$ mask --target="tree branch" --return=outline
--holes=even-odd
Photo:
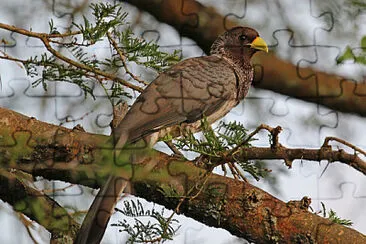
[[[80,227],[78,223],[70,216],[66,210],[55,201],[46,195],[25,183],[24,178],[20,177],[20,172],[9,172],[1,168],[0,171],[0,198],[12,205],[15,211],[22,213],[37,222],[45,228],[51,233],[53,241],[59,241],[59,243],[71,242],[76,236],[77,231]],[[28,226],[26,225],[29,234]],[[24,219],[23,222],[27,222]]]
[[[239,153],[235,154],[233,157],[245,159],[281,159],[285,160],[286,164],[290,167],[289,161],[290,163],[294,160],[304,160],[315,161],[319,162],[322,160],[326,160],[329,162],[340,162],[348,165],[352,167],[358,171],[366,175],[366,162],[361,159],[360,157],[355,154],[350,154],[346,152],[342,149],[334,150],[330,147],[323,147],[319,149],[290,148],[285,147],[281,145],[275,149],[271,148],[264,148],[258,147],[244,148],[240,148]],[[227,158],[228,161],[232,160],[229,155]]]
[[[82,70],[98,75],[119,83],[136,91],[141,92],[143,88],[132,84],[114,75],[101,70],[94,67],[91,67],[80,62],[77,62],[63,55],[59,52],[52,48],[51,43],[51,38],[58,38],[80,34],[80,32],[73,32],[61,34],[51,34],[34,32],[19,28],[9,25],[2,23],[0,23],[0,29],[3,29],[38,39],[42,41],[47,50],[56,57],[64,62]],[[0,56],[0,58],[15,61],[6,56]],[[21,60],[16,60],[17,62]]]
[[[271,90],[286,95],[329,107],[342,112],[353,113],[366,117],[366,83],[357,83],[352,80],[318,71],[311,68],[303,68],[285,61],[278,59],[274,53],[264,55],[258,54],[253,58],[255,65],[255,79],[254,86],[259,88]],[[172,0],[160,1],[138,0],[125,0],[136,7],[151,14],[160,21],[172,25],[182,35],[193,39],[208,54],[211,45],[218,35],[222,33],[228,28],[239,25],[239,23],[230,20],[225,16],[220,15],[216,10],[211,7],[206,7],[194,0]],[[242,21],[240,25],[246,25]]]
[[[319,162],[326,159],[329,162],[340,162],[348,165],[366,175],[366,162],[359,157],[356,153],[361,153],[366,158],[366,152],[346,141],[335,137],[326,137],[322,146],[320,149],[289,148],[285,147],[279,143],[279,134],[283,129],[279,126],[273,128],[265,124],[261,124],[251,133],[250,133],[245,141],[233,149],[225,155],[225,161],[230,162],[241,158],[242,160],[255,159],[283,159],[286,165],[290,168],[292,167],[292,162],[297,159],[315,161]],[[256,134],[263,129],[267,130],[271,135],[271,144],[269,148],[255,147],[241,147],[244,145]],[[329,143],[331,141],[336,141],[354,150],[354,154],[346,153],[343,149],[333,150]],[[222,162],[222,159],[217,160]]]
[[[122,51],[118,46],[117,42],[113,39],[112,34],[109,32],[107,32],[107,36],[110,43],[113,47],[117,53],[122,63],[126,73],[135,80],[144,85],[148,85],[148,82],[145,81],[133,74],[128,68],[126,62],[126,58]]]
[[[112,153],[112,147],[108,148],[105,142],[109,139],[104,136],[90,134],[76,130],[71,130],[40,122],[27,117],[5,109],[0,109],[0,134],[5,142],[0,147],[0,161],[3,167],[14,168],[50,179],[59,180],[86,185],[95,188],[103,184],[109,174],[115,174],[132,182],[135,189],[136,195],[174,209],[180,201],[184,199],[179,209],[184,214],[209,225],[224,228],[233,234],[259,243],[268,242],[275,240],[282,243],[309,241],[322,243],[327,242],[345,242],[362,243],[366,241],[366,237],[355,230],[333,223],[329,220],[311,213],[307,209],[310,199],[285,203],[249,183],[210,173],[206,178],[208,172],[195,166],[192,162],[179,161],[175,158],[150,149],[141,149],[137,153],[126,149],[115,162]],[[278,151],[271,148],[258,148],[241,150],[239,155],[247,159],[254,158],[286,158],[293,159],[298,158],[342,160],[347,159],[350,155],[331,150],[323,152],[311,149],[283,149],[280,145]],[[131,164],[129,155],[134,155],[134,164]]]

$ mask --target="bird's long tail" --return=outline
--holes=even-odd
[[[94,200],[88,212],[78,233],[78,235],[74,243],[77,244],[98,244],[102,239],[108,223],[118,198],[122,193],[126,187],[129,182],[116,176],[111,175],[106,182],[101,188]]]
[[[105,183],[101,188],[94,200],[84,220],[76,238],[74,244],[99,244],[102,239],[115,206],[120,195],[124,192],[126,187],[130,183],[126,180],[114,175],[110,175]],[[121,149],[128,140],[128,131],[122,131],[120,134],[120,138],[118,138],[114,151],[115,157],[118,157],[121,152]]]

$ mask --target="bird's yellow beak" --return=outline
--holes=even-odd
[[[258,50],[267,52],[268,54],[268,48],[266,43],[262,38],[258,36],[259,37],[256,37],[250,45],[250,47]]]

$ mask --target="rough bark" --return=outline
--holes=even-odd
[[[256,55],[254,62],[256,64],[256,77],[254,85],[259,88],[271,90],[286,95],[322,105],[341,112],[354,113],[362,116],[366,116],[366,83],[357,83],[352,80],[323,72],[310,68],[302,68],[278,58],[272,53],[268,55]],[[207,54],[211,45],[218,35],[222,33],[228,28],[239,25],[239,23],[232,21],[225,16],[220,15],[214,8],[204,6],[196,1],[192,0],[162,0],[158,1],[142,0],[127,0],[123,2],[129,3],[144,11],[148,12],[159,20],[172,26],[182,35],[193,39]],[[246,25],[242,21],[240,25]]]
[[[0,168],[0,199],[12,205],[15,211],[22,213],[29,217],[32,220],[36,221],[51,233],[53,243],[72,243],[80,226],[68,213],[66,209],[61,206],[55,201],[43,193],[31,187],[27,183],[27,181],[32,182],[32,179],[27,179],[27,176],[23,177],[24,173],[20,171],[10,172]],[[27,229],[30,226],[26,226]]]
[[[175,208],[181,197],[187,197],[180,208],[180,212],[197,220],[209,225],[223,228],[240,237],[259,243],[275,242],[284,243],[312,243],[316,242],[323,243],[343,242],[362,243],[366,241],[366,236],[350,228],[336,224],[307,210],[310,201],[307,197],[300,201],[283,202],[249,183],[213,174],[195,166],[192,162],[183,161],[165,154],[147,149],[139,151],[138,158],[136,152],[128,151],[114,162],[111,151],[105,144],[106,136],[88,134],[80,130],[70,130],[38,121],[5,109],[0,109],[0,134],[3,139],[0,149],[0,160],[2,167],[22,170],[35,176],[39,175],[50,179],[67,181],[93,187],[99,187],[107,177],[112,172],[125,179],[130,179],[134,186],[136,195],[166,206],[170,208]],[[135,155],[134,159],[141,163],[130,165],[129,161],[131,152]],[[15,190],[8,193],[15,194]]]

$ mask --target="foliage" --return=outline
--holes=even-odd
[[[338,63],[336,64],[341,64],[348,60],[352,60],[356,63],[366,65],[366,36],[365,36],[361,39],[360,44],[360,48],[356,48],[359,49],[360,49],[358,53],[359,54],[355,54],[355,49],[353,49],[349,46],[347,46],[342,55],[338,56],[336,62]]]
[[[64,59],[60,60],[59,56],[43,54],[39,56],[31,57],[23,62],[28,75],[38,78],[31,84],[35,87],[41,84],[46,91],[48,82],[59,81],[72,83],[77,85],[85,92],[85,96],[89,94],[94,97],[93,91],[96,84],[101,85],[110,98],[130,97],[129,93],[125,91],[126,84],[119,82],[115,78],[121,70],[125,69],[125,74],[132,74],[128,71],[127,62],[133,62],[142,67],[151,68],[159,72],[163,71],[180,60],[179,52],[175,51],[171,54],[159,50],[159,46],[155,43],[146,41],[142,38],[136,37],[126,21],[127,13],[123,11],[121,5],[112,5],[108,3],[90,4],[93,19],[89,19],[84,15],[82,23],[73,22],[68,33],[61,34],[59,30],[55,27],[53,20],[49,21],[49,33],[47,39],[51,48],[55,45],[61,50],[64,50],[71,54],[72,58]],[[109,56],[103,59],[96,56],[91,50],[98,42],[109,42],[113,50]],[[113,81],[113,85],[107,86],[106,80]],[[112,70],[112,74],[107,72]]]
[[[246,143],[242,144],[247,140],[248,132],[241,123],[235,121],[227,123],[221,121],[218,127],[214,131],[205,118],[201,122],[202,133],[203,135],[202,139],[196,138],[192,132],[186,131],[184,137],[178,138],[175,142],[175,146],[179,149],[185,151],[195,152],[206,158],[209,164],[213,161],[217,162],[222,158],[224,162],[227,155],[231,155],[236,152],[237,147],[249,147],[252,145],[249,143],[255,139],[249,139]],[[267,177],[269,170],[265,168],[263,163],[259,163],[255,161],[243,160],[240,158],[233,157],[232,156],[233,161],[226,163],[238,164],[241,168],[243,170],[251,175],[257,180],[262,177]]]
[[[334,212],[331,208],[330,211],[328,213],[328,218],[334,223],[336,223],[347,226],[352,226],[353,224],[353,222],[351,220],[343,219],[337,216],[335,210]]]
[[[39,56],[30,57],[24,64],[27,73],[30,77],[34,77],[41,76],[41,77],[32,82],[32,86],[35,87],[41,84],[46,91],[47,89],[47,82],[52,81],[60,81],[72,83],[78,85],[85,93],[85,95],[88,94],[92,95],[94,98],[93,91],[93,87],[85,72],[76,68],[71,65],[65,64],[61,64],[56,62],[56,58],[54,56],[50,56],[45,53],[38,57]],[[120,95],[128,95],[121,91]],[[39,74],[40,67],[42,68],[41,74]]]
[[[349,0],[351,3],[352,4],[357,7],[362,8],[366,8],[366,3],[361,0]]]
[[[142,39],[134,38],[132,30],[129,28],[124,31],[125,32],[115,33],[119,41],[122,45],[125,51],[126,58],[130,61],[134,62],[141,65],[152,68],[159,71],[162,71],[168,68],[173,64],[179,61],[179,57],[180,51],[176,50],[171,54],[159,51],[159,46],[155,43],[151,42],[147,42]],[[114,59],[112,63],[117,62]]]
[[[116,224],[112,224],[112,226],[121,227],[120,232],[127,232],[130,236],[127,243],[136,243],[157,242],[171,240],[180,227],[181,226],[175,227],[172,226],[173,223],[178,223],[178,220],[167,217],[169,218],[164,217],[164,209],[161,210],[161,212],[157,212],[153,206],[152,210],[145,210],[138,199],[137,202],[130,200],[132,201],[123,201],[124,206],[123,209],[115,209],[128,217],[133,217],[135,222],[133,226],[125,219],[124,219]],[[144,217],[150,217],[155,220],[153,224],[150,220],[146,223],[141,220],[139,220]]]
[[[353,224],[353,222],[351,220],[343,219],[337,216],[335,211],[331,209],[327,212],[326,211],[325,204],[322,202],[321,202],[323,210],[323,217],[326,217],[328,212],[328,219],[334,223],[340,224],[346,226],[352,226]]]

